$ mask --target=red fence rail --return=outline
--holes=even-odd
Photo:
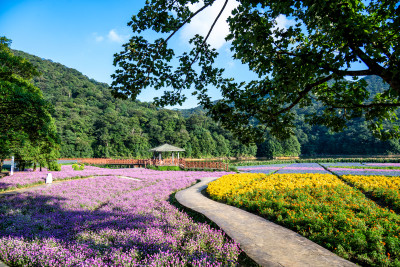
[[[119,159],[97,158],[83,158],[81,159],[75,159],[78,163],[83,164],[106,165],[126,165],[145,166],[149,165],[156,166],[179,166],[185,169],[217,169],[229,171],[229,165],[225,163],[217,161],[187,161],[183,159],[161,159],[163,160],[155,159]]]
[[[188,169],[192,168],[205,169],[218,169],[228,171],[229,169],[229,165],[225,163],[218,161],[187,161],[183,160],[181,168],[182,167]]]
[[[142,159],[115,159],[97,158],[88,158],[84,159],[77,159],[77,162],[81,164],[89,164],[108,165],[147,165],[149,164],[148,160]]]
[[[99,158],[61,158],[58,160],[76,160],[78,164],[99,165],[124,165],[143,166],[145,167],[149,165],[156,166],[179,166],[185,169],[210,169],[229,170],[229,165],[225,163],[218,161],[187,161],[184,159],[161,159],[163,160],[155,159],[121,159]]]

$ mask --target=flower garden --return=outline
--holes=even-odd
[[[226,175],[209,184],[207,192],[213,199],[251,211],[295,231],[346,259],[365,266],[400,266],[400,176],[400,166],[395,164],[370,165],[357,163],[325,164],[308,163],[304,164],[295,163],[263,166],[243,167],[238,168],[245,173]]]
[[[64,166],[62,171],[53,173],[54,180],[76,179],[37,188],[16,194],[0,196],[0,260],[11,266],[235,266],[241,251],[238,244],[228,239],[222,231],[211,228],[210,225],[194,222],[188,215],[169,203],[168,198],[175,191],[189,186],[202,177],[210,176],[210,172],[189,172],[177,171],[163,172],[144,169],[102,169],[88,166],[85,171],[73,171],[71,166]],[[21,172],[0,180],[2,190],[7,191],[20,187],[26,187],[44,182],[47,172]],[[229,174],[225,172],[214,172],[213,175],[220,176]],[[94,176],[82,180],[78,177]]]
[[[240,252],[240,245],[225,236],[224,232],[212,228],[207,224],[197,222],[167,201],[173,192],[191,185],[203,177],[215,176],[222,177],[211,183],[207,190],[212,198],[253,212],[295,231],[346,259],[365,266],[400,266],[400,164],[336,163],[290,163],[268,165],[237,167],[243,173],[212,172],[159,171],[144,169],[109,169],[87,166],[82,170],[75,170],[70,166],[62,166],[61,172],[52,172],[54,183],[50,186],[43,186],[10,195],[0,195],[0,260],[11,266],[237,266]],[[22,172],[0,179],[0,193],[44,184],[48,171]]]

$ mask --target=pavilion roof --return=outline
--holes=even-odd
[[[167,144],[164,144],[155,148],[150,149],[149,151],[160,152],[176,152],[185,151],[184,149],[170,145],[166,143]]]

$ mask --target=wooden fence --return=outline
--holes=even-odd
[[[186,169],[196,168],[197,169],[218,169],[228,171],[229,169],[229,165],[225,163],[218,161],[185,161],[184,159],[181,167],[182,167]]]
[[[142,166],[147,167],[148,165],[153,166],[179,166],[184,169],[216,169],[228,171],[229,169],[229,165],[225,163],[218,161],[187,161],[184,159],[161,159],[163,160],[155,159],[119,159],[97,158],[81,158],[77,159],[62,159],[65,160],[77,160],[78,164],[101,165],[123,165]]]
[[[149,161],[145,159],[117,159],[97,158],[86,158],[84,159],[77,159],[77,163],[81,164],[100,165],[126,165],[141,166],[145,166],[149,165]]]

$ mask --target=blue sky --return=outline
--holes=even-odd
[[[110,84],[112,80],[110,76],[114,72],[113,59],[113,54],[122,50],[122,44],[126,42],[133,33],[127,24],[133,14],[135,14],[144,6],[145,0],[112,0],[107,1],[79,0],[0,0],[0,34],[12,40],[11,48],[19,50],[44,58],[49,59],[80,71],[85,75],[98,81]],[[224,42],[223,38],[227,33],[227,25],[222,19],[215,29],[215,33],[210,38],[211,45],[218,49],[222,57],[220,66],[226,68],[227,74],[242,80],[253,78],[247,68],[237,61],[232,60],[228,44]],[[178,50],[188,49],[187,40],[196,32],[204,33],[209,27],[207,26],[216,15],[223,1],[218,1],[213,8],[206,11],[190,25],[184,28],[171,40],[170,44]],[[153,90],[145,90],[139,96],[140,101],[151,101],[154,96],[162,94]],[[188,108],[197,106],[196,99],[191,97],[181,108]],[[227,13],[221,17],[226,18],[230,12],[236,5],[235,1],[231,1],[227,8]],[[211,94],[215,100],[220,97],[219,92],[211,89]]]

